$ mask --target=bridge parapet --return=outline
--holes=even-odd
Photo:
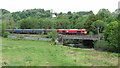
[[[92,35],[62,35],[62,39],[77,39],[90,40],[97,40],[101,38],[103,36],[98,36],[94,35],[90,36]]]

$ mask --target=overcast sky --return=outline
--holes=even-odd
[[[99,9],[105,8],[106,9],[110,9],[108,10],[112,12],[115,11],[118,7],[118,3],[120,0],[1,0],[0,3],[0,8],[9,10],[10,12],[21,11],[25,9],[29,9],[40,8],[47,10],[49,9],[53,9],[54,12],[59,12],[57,13],[62,12],[64,12],[65,13],[69,11],[75,12],[80,11],[88,11],[92,10],[95,14],[99,11]]]

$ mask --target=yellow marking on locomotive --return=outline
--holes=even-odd
[[[85,31],[84,34],[87,34],[87,31]]]

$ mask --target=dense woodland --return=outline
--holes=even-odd
[[[98,43],[100,42],[109,43],[102,46],[104,49],[108,49],[110,51],[118,52],[119,50],[118,37],[120,33],[119,34],[118,28],[119,30],[118,23],[120,21],[120,17],[119,12],[120,14],[120,9],[117,9],[113,12],[111,12],[107,9],[100,9],[97,14],[95,14],[91,11],[85,11],[73,12],[69,11],[66,13],[61,13],[63,12],[57,13],[51,11],[53,10],[36,9],[22,10],[24,11],[12,12],[12,13],[9,11],[5,9],[2,9],[2,23],[6,25],[6,29],[87,29],[88,33],[89,34],[91,35],[96,34],[103,33],[104,37],[104,41],[98,41]]]

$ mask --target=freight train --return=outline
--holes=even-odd
[[[22,34],[42,34],[44,31],[44,34],[46,34],[53,31],[54,30],[56,30],[58,33],[63,34],[87,34],[87,30],[85,29],[7,29],[5,30],[11,33]]]

